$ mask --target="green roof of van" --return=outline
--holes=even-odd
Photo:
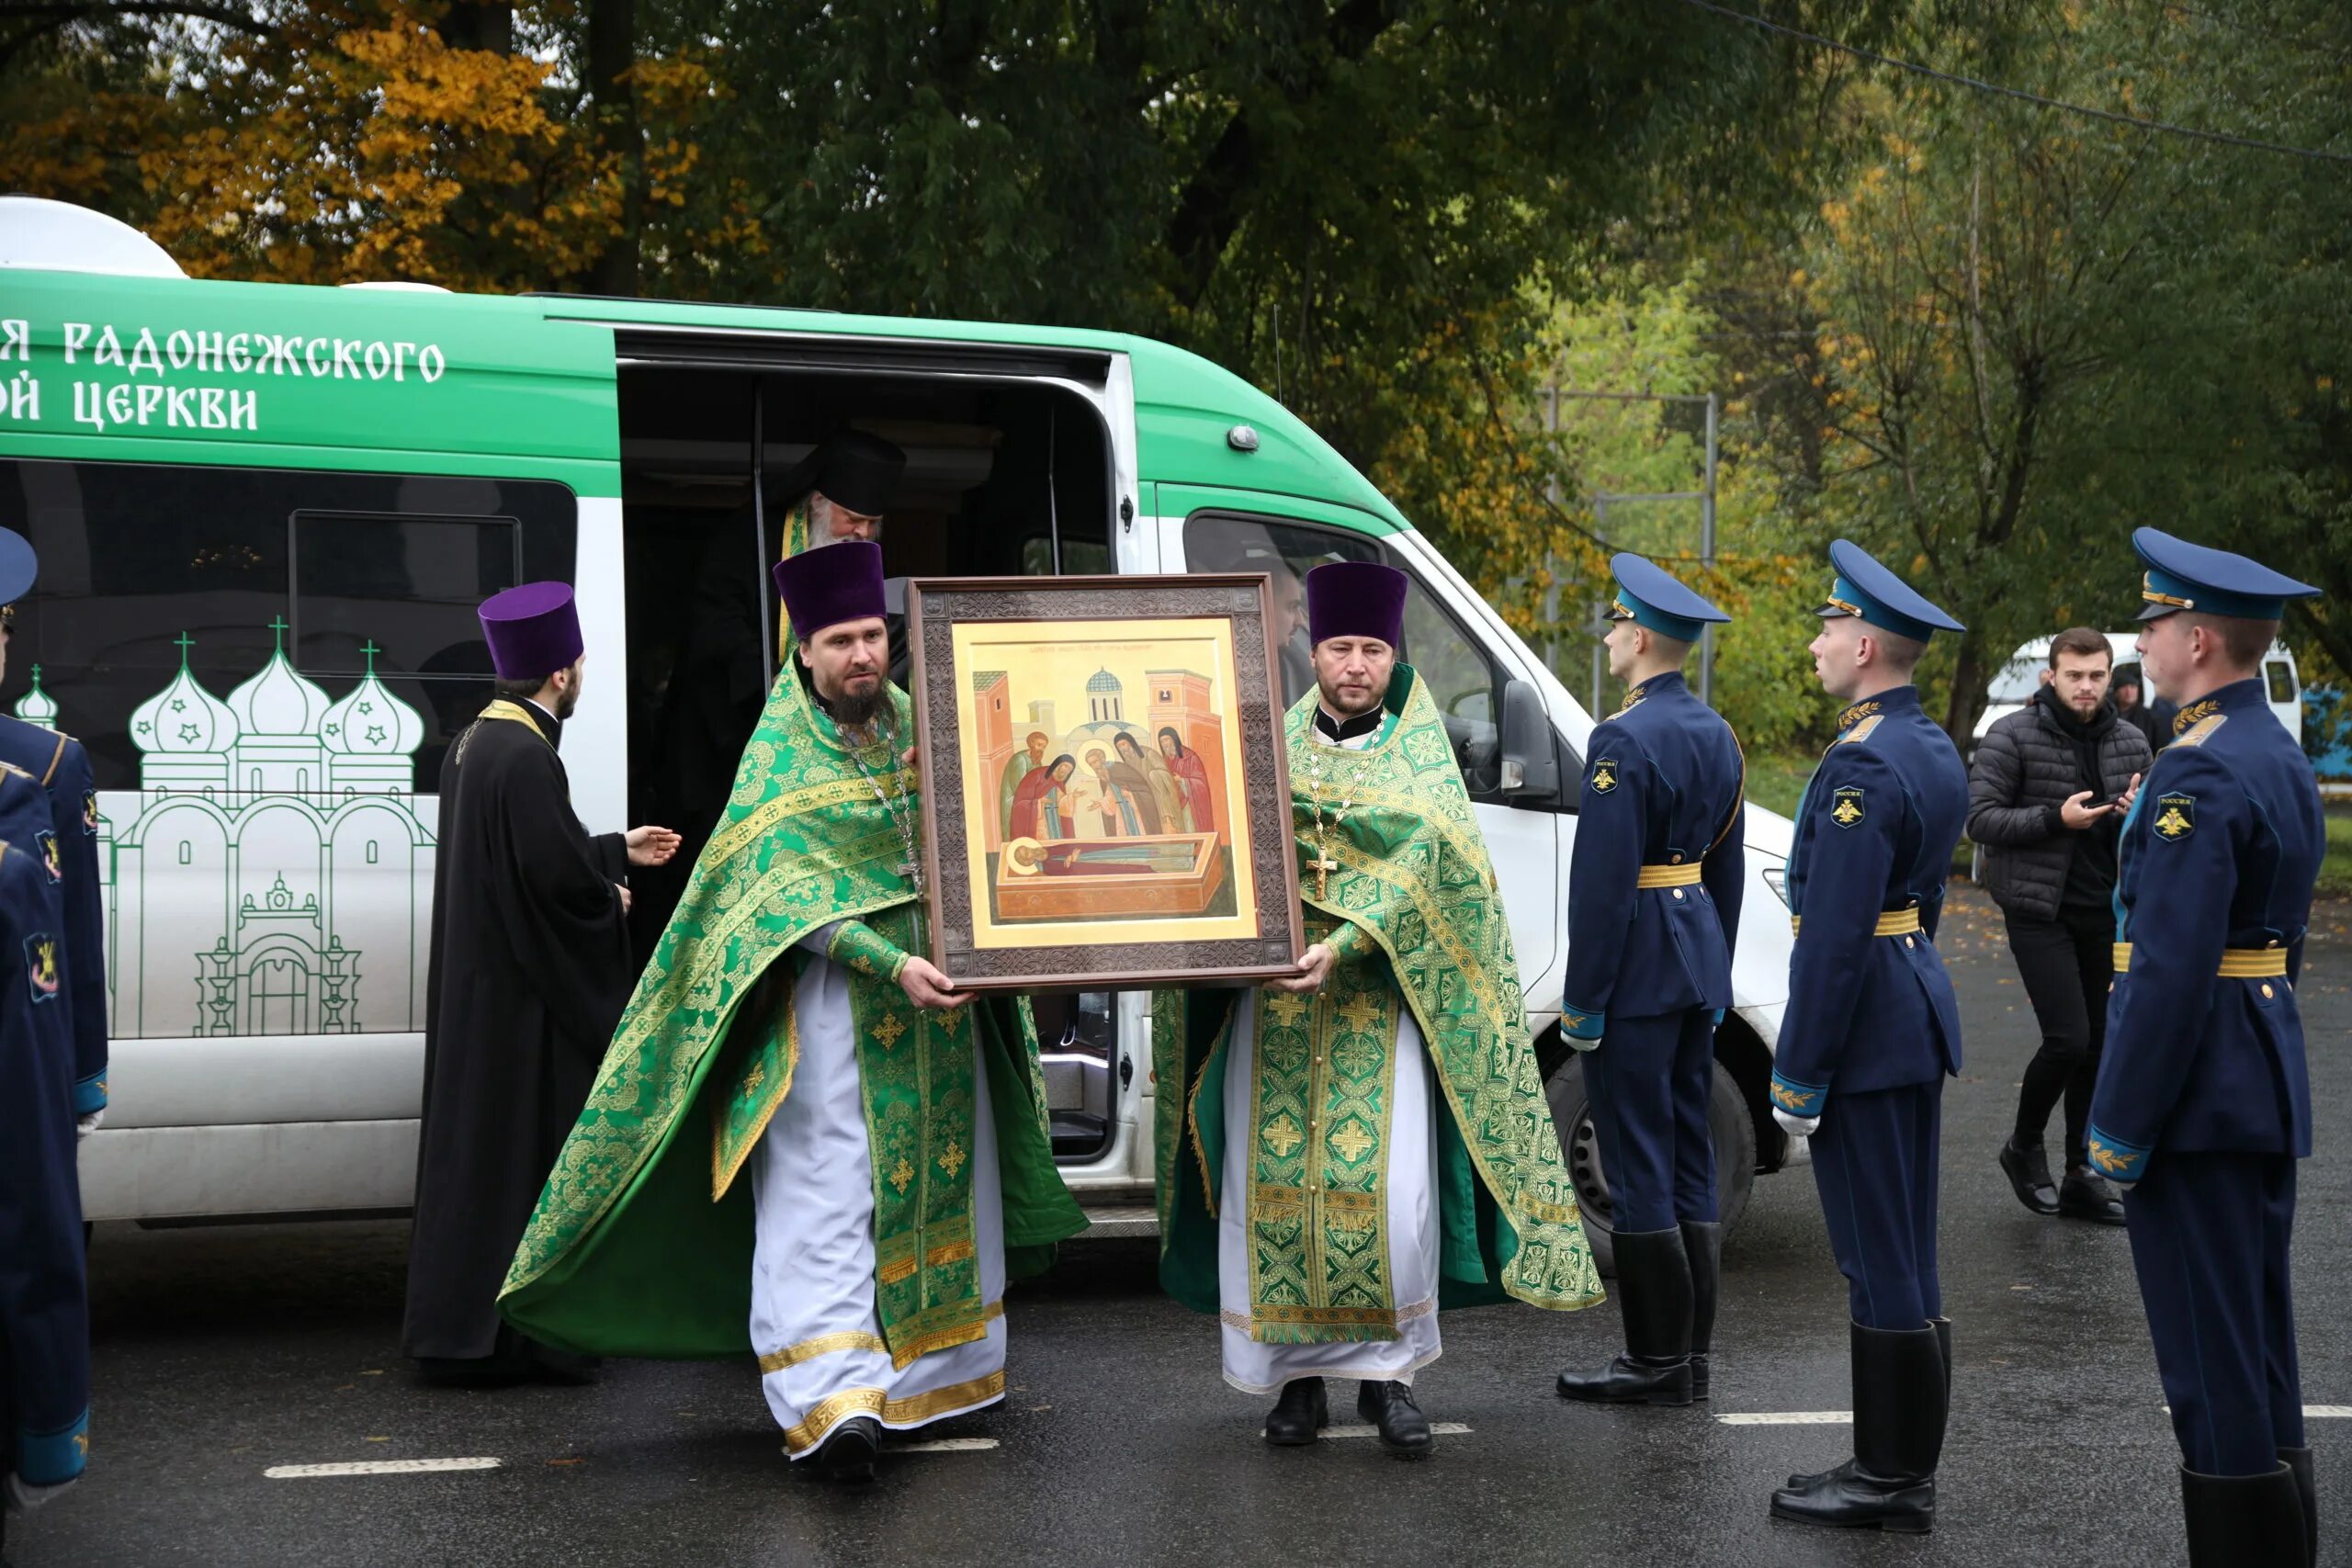
[[[1374,533],[1409,525],[1372,484],[1303,422],[1252,385],[1199,355],[1143,336],[1072,328],[844,314],[776,308],[552,295],[501,297],[402,288],[353,288],[18,271],[8,275],[0,318],[0,452],[21,457],[342,467],[561,479],[584,494],[617,494],[617,445],[612,351],[596,329],[665,328],[1100,351],[1125,356],[1133,378],[1141,480],[1304,498],[1347,509]],[[38,399],[10,405],[10,377],[25,380],[26,340]],[[1257,451],[1235,451],[1226,434],[1244,423],[1258,432]]]

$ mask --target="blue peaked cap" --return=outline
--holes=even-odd
[[[33,548],[23,536],[6,528],[0,528],[0,605],[6,605],[24,596],[32,587],[38,572],[37,556]]]
[[[1731,618],[1661,568],[1635,554],[1621,552],[1612,556],[1610,566],[1619,589],[1607,615],[1610,620],[1630,620],[1677,641],[1699,641],[1707,623],[1727,623]]]
[[[2286,600],[2317,596],[2323,591],[2293,580],[2245,557],[2182,540],[2154,528],[2141,527],[2132,536],[2133,547],[2146,564],[2142,595],[2146,604],[2138,618],[2144,621],[2186,610],[2228,617],[2271,621],[2281,618]]]
[[[1855,543],[1842,538],[1833,541],[1828,554],[1837,576],[1829,596],[1815,613],[1821,616],[1850,615],[1910,639],[1926,643],[1936,631],[1964,631],[1966,626],[1914,590]]]

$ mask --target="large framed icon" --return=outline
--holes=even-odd
[[[907,618],[921,761],[931,959],[961,987],[984,991],[1252,982],[1295,969],[1303,946],[1270,581],[1264,574],[916,580],[907,586]]]

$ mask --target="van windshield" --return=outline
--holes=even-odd
[[[2037,659],[2018,659],[2011,661],[1997,674],[1988,688],[1988,701],[1994,704],[2021,705],[2030,701],[2039,686],[2041,672],[2045,666],[2045,660]]]

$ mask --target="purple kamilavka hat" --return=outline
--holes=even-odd
[[[808,550],[780,561],[771,570],[794,637],[805,639],[842,622],[886,616],[882,549],[870,541],[849,540]]]
[[[1377,562],[1336,561],[1318,566],[1308,573],[1305,581],[1311,640],[1315,645],[1335,637],[1376,637],[1395,648],[1401,644],[1401,622],[1408,579],[1400,570]]]
[[[568,668],[581,657],[584,647],[571,586],[557,581],[521,584],[492,596],[477,612],[499,680],[541,679]]]

